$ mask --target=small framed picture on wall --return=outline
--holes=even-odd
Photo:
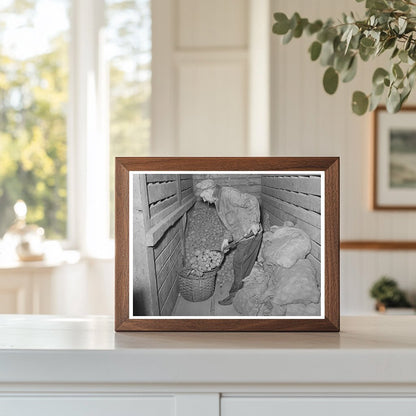
[[[416,107],[405,107],[399,113],[393,114],[388,113],[385,107],[380,107],[374,113],[374,129],[373,152],[374,157],[373,190],[373,209],[378,210],[416,210]]]

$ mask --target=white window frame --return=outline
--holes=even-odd
[[[110,171],[109,152],[110,148],[109,125],[109,78],[108,61],[106,55],[106,0],[70,0],[69,73],[68,109],[66,114],[67,146],[67,237],[60,241],[63,248],[79,251],[83,258],[110,259],[114,257],[114,239],[110,238]],[[0,235],[0,246],[2,241]]]
[[[105,0],[72,0],[71,9],[70,80],[67,145],[68,149],[68,238],[69,246],[80,251],[83,256],[96,258],[113,256],[114,245],[109,236],[109,180],[108,83],[107,66],[104,55],[105,27]]]

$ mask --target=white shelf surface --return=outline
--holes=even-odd
[[[75,318],[39,315],[2,315],[0,319],[0,383],[129,383],[145,385],[185,385],[189,386],[232,385],[321,384],[363,384],[380,385],[384,383],[416,386],[416,316],[387,316],[345,317],[341,319],[341,333],[115,333],[113,319],[105,317],[85,317]]]

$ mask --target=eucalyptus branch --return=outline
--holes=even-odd
[[[372,91],[369,95],[357,90],[353,95],[352,108],[355,113],[361,115],[376,108],[387,91],[386,102],[389,112],[398,112],[414,87],[416,75],[416,19],[416,2],[409,0],[366,0],[366,19],[356,19],[353,14],[347,15],[335,25],[333,20],[329,19],[325,23],[320,20],[312,22],[296,13],[290,19],[283,13],[274,13],[276,22],[273,26],[273,32],[279,35],[283,35],[283,43],[288,43],[294,38],[298,38],[307,33],[315,38],[309,49],[310,56],[313,61],[319,60],[320,64],[326,68],[323,79],[324,90],[329,94],[334,94],[338,87],[339,81],[349,82],[356,76],[358,59],[365,62],[391,50],[391,66],[387,68],[377,68],[373,75],[372,86]]]

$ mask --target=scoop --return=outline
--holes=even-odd
[[[250,232],[244,235],[239,239],[235,241],[232,242],[223,248],[222,252],[225,253],[232,249],[236,247],[238,243],[245,239],[255,236],[251,230]]]

